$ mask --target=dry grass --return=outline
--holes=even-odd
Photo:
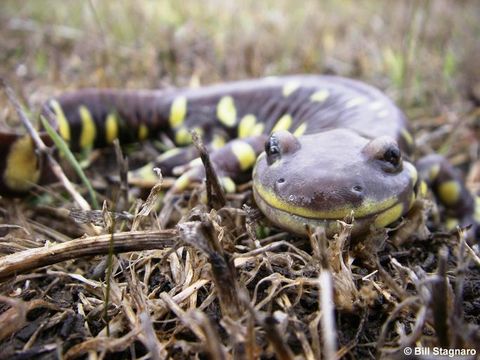
[[[381,232],[351,243],[348,223],[338,237],[328,242],[321,233],[312,233],[308,241],[267,228],[251,200],[250,184],[242,185],[238,192],[204,206],[200,187],[181,197],[167,197],[161,210],[154,206],[161,194],[156,187],[146,204],[139,198],[147,192],[134,188],[127,200],[119,187],[107,185],[96,170],[89,175],[99,195],[112,211],[80,212],[57,184],[36,195],[22,200],[0,199],[0,252],[6,256],[0,258],[1,300],[0,358],[77,358],[83,356],[106,358],[282,358],[354,358],[397,357],[405,346],[479,348],[479,260],[460,233],[443,231],[434,208],[427,222],[432,232],[424,230],[425,205],[420,203],[397,233]],[[312,1],[239,1],[129,1],[3,1],[0,6],[0,74],[12,85],[33,115],[45,99],[68,89],[86,86],[144,88],[193,85],[266,75],[310,72],[331,73],[361,78],[382,88],[405,108],[417,133],[418,155],[439,150],[467,172],[478,159],[480,76],[478,64],[480,25],[480,11],[476,1]],[[18,119],[4,95],[0,99],[0,122],[14,123]],[[472,188],[480,183],[474,170],[470,170]],[[168,189],[172,180],[163,178],[162,189]],[[142,158],[152,152],[148,146],[140,151]]]

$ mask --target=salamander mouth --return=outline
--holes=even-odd
[[[261,186],[254,186],[253,192],[257,205],[266,216],[274,223],[280,227],[298,234],[307,234],[307,225],[311,228],[322,227],[326,230],[327,236],[331,236],[340,230],[340,223],[336,220],[343,220],[353,213],[355,220],[352,235],[355,235],[367,232],[372,225],[378,228],[382,228],[392,223],[397,220],[408,210],[401,201],[396,199],[379,202],[379,203],[361,207],[357,209],[338,209],[330,211],[316,211],[309,209],[291,206],[287,208],[277,206],[283,203],[276,198],[269,192]],[[273,197],[274,201],[269,201]]]

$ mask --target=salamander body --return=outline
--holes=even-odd
[[[176,166],[194,159],[196,155],[190,146],[192,129],[200,134],[212,153],[212,161],[226,187],[242,175],[252,172],[254,198],[259,208],[274,224],[296,233],[305,233],[305,225],[322,226],[331,234],[337,231],[337,221],[353,214],[355,218],[354,234],[363,233],[371,227],[386,227],[408,213],[417,195],[420,185],[419,172],[410,159],[413,141],[405,115],[382,92],[361,82],[340,77],[306,75],[242,81],[193,89],[174,89],[150,91],[135,91],[87,89],[60,96],[46,103],[43,112],[52,112],[56,115],[59,133],[74,150],[105,146],[117,139],[124,143],[156,138],[163,134],[184,150],[175,149],[160,156],[158,165],[168,172]],[[0,147],[4,156],[0,158],[0,192],[21,193],[43,179],[29,138],[0,132]],[[440,158],[434,161],[426,161],[420,170],[445,206],[461,221],[475,221],[474,198],[466,189],[453,169]],[[201,166],[193,166],[176,181],[177,190],[182,190],[188,182],[202,178]]]

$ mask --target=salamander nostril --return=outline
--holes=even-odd
[[[285,182],[285,179],[284,178],[280,178],[277,180],[278,181],[276,182],[280,184]]]
[[[359,185],[355,185],[353,188],[353,189],[355,192],[359,192],[359,193],[363,191],[363,187]]]

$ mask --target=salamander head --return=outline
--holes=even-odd
[[[305,135],[298,138],[286,131],[276,132],[272,134],[265,144],[265,152],[258,157],[253,174],[254,197],[259,207],[273,223],[288,230],[301,234],[306,234],[305,225],[315,226],[323,226],[330,235],[338,230],[338,222],[353,213],[355,219],[353,234],[365,233],[370,226],[385,227],[399,218],[410,209],[414,196],[414,187],[417,181],[417,173],[412,164],[402,159],[401,152],[395,140],[389,137],[381,137],[371,140],[345,129],[337,129],[310,135]]]

